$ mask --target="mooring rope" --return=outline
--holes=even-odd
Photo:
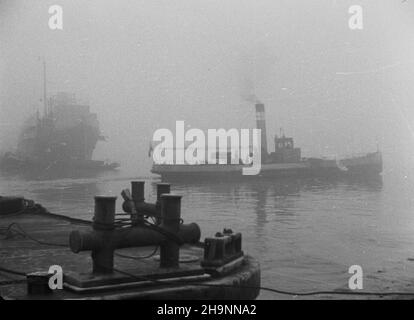
[[[298,292],[290,291],[267,287],[259,286],[234,285],[220,284],[212,284],[188,281],[182,280],[179,284],[185,284],[191,286],[191,285],[205,287],[224,287],[233,288],[261,290],[285,295],[298,296],[328,295],[358,295],[362,296],[366,295],[371,296],[414,296],[414,292],[371,292],[343,291],[339,290],[331,291],[320,291]],[[143,276],[137,276],[128,272],[113,268],[114,271],[131,277],[137,280],[142,281],[150,281],[160,285],[171,285],[176,286],[176,283],[168,283],[153,279]]]
[[[1,228],[0,230],[0,234],[3,233],[5,234],[4,238],[0,240],[7,240],[13,238],[16,234],[24,237],[41,245],[67,247],[67,244],[62,244],[46,242],[46,241],[39,240],[29,235],[18,223],[14,222],[10,224],[9,224],[7,228]]]
[[[25,277],[27,273],[14,270],[6,268],[0,266],[0,271],[11,274],[20,276],[24,276]]]
[[[152,257],[158,252],[159,246],[156,246],[153,251],[149,254],[145,256],[132,256],[119,253],[116,252],[113,254],[119,257],[128,259],[137,260],[148,259]]]

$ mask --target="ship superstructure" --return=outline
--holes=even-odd
[[[17,155],[27,158],[40,160],[48,162],[57,161],[72,161],[70,160],[85,161],[92,160],[92,155],[98,141],[104,139],[100,134],[99,124],[96,113],[91,113],[88,105],[78,104],[74,95],[72,94],[61,92],[49,99],[49,107],[46,114],[41,118],[37,113],[36,117],[32,117],[26,122],[19,139],[17,150]]]

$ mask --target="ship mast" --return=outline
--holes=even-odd
[[[44,56],[43,59],[43,93],[44,111],[44,115],[46,118],[48,114],[47,97],[47,87],[46,70],[46,62]]]

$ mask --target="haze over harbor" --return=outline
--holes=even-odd
[[[90,220],[95,213],[94,196],[120,197],[120,192],[132,182],[145,181],[145,197],[136,197],[160,211],[157,184],[168,181],[181,204],[185,223],[196,221],[200,226],[202,239],[229,228],[243,234],[243,251],[260,260],[262,285],[299,292],[318,290],[349,290],[350,267],[357,266],[363,270],[365,290],[379,292],[398,291],[413,292],[414,260],[414,108],[414,5],[413,1],[385,0],[374,1],[292,0],[165,1],[63,0],[50,1],[0,0],[0,156],[18,164],[16,172],[0,170],[0,195],[21,196],[43,206],[53,213]],[[135,200],[130,198],[130,213],[118,200],[110,228],[136,227],[136,220],[115,220],[115,213],[138,215]],[[29,153],[37,140],[35,158],[42,166],[33,169],[18,157],[18,147]],[[246,178],[238,171],[251,165],[258,170],[255,179],[233,181],[234,176]],[[53,29],[49,19],[61,7],[62,24]],[[81,164],[86,173],[75,166],[69,174],[56,164]],[[11,229],[2,224],[0,231],[8,241]],[[281,298],[262,291],[259,298]],[[85,251],[101,250],[93,242]],[[79,252],[85,242],[78,233]],[[200,234],[193,224],[196,243]],[[127,202],[128,191],[121,196]]]
[[[52,31],[47,26],[49,3],[2,0],[1,5],[1,33],[2,45],[1,110],[6,117],[1,119],[1,146],[11,147],[16,141],[16,130],[27,114],[36,110],[41,104],[41,66],[37,57],[44,56],[50,66],[48,72],[50,92],[68,90],[89,101],[93,110],[99,114],[102,128],[108,138],[108,144],[98,146],[95,158],[112,158],[114,154],[123,155],[123,165],[133,171],[139,159],[143,173],[149,170],[151,163],[146,154],[150,137],[157,128],[174,128],[176,120],[182,119],[190,125],[204,130],[210,128],[253,128],[254,112],[245,97],[255,93],[267,106],[269,136],[279,132],[280,127],[302,147],[305,156],[350,154],[375,149],[378,142],[388,163],[386,171],[398,166],[410,167],[413,162],[412,116],[410,105],[413,81],[410,71],[413,67],[412,8],[411,2],[383,1],[380,6],[364,0],[361,4],[366,13],[364,30],[351,31],[348,27],[350,1],[321,1],[308,4],[301,1],[280,1],[276,7],[273,1],[265,1],[258,5],[252,1],[217,3],[192,2],[168,3],[162,1],[144,5],[128,1],[117,3],[110,1],[56,1],[64,7],[64,30]]]

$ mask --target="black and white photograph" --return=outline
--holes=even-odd
[[[151,317],[190,318],[201,316],[260,315],[260,300],[414,300],[414,0],[7,0],[0,0],[0,300],[152,300]]]

